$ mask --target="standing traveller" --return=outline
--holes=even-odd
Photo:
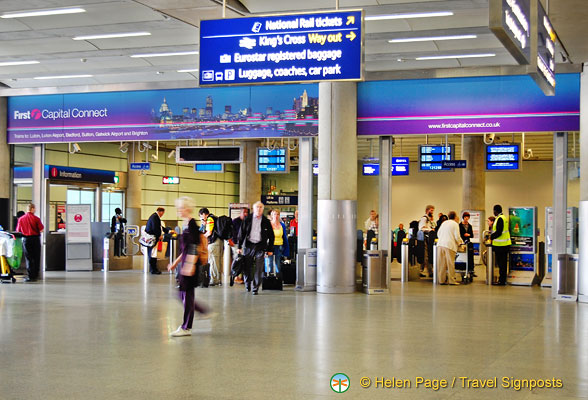
[[[235,260],[238,255],[238,237],[242,224],[244,220],[249,214],[249,208],[242,208],[239,216],[233,219],[233,232],[231,248],[232,254],[232,259]],[[244,282],[240,274],[238,277],[235,277],[235,283],[242,283]]]
[[[115,208],[115,214],[112,218],[111,223],[111,231],[114,235],[114,257],[120,257],[127,254],[124,254],[124,225],[127,221],[122,215],[122,210],[119,208]]]
[[[267,274],[274,272],[278,277],[282,281],[281,256],[289,257],[289,246],[286,225],[280,220],[280,211],[277,209],[273,209],[270,214],[270,220],[274,237],[274,250],[273,254],[267,258],[266,271]]]
[[[474,271],[475,266],[474,261],[474,252],[472,239],[474,238],[473,229],[472,225],[469,223],[470,215],[467,211],[462,214],[462,221],[459,225],[460,231],[460,236],[463,241],[466,245],[467,249],[468,269],[472,271],[473,277],[477,277]]]
[[[437,246],[439,251],[438,270],[439,283],[441,284],[460,285],[455,279],[455,260],[458,247],[461,242],[460,232],[458,224],[458,217],[456,211],[450,211],[448,215],[448,220],[443,222],[443,223],[439,229]]]
[[[366,250],[370,250],[372,239],[377,237],[378,233],[379,217],[375,210],[370,210],[370,217],[366,220],[364,224],[366,231]]]
[[[264,267],[264,259],[265,255],[269,256],[273,255],[274,235],[271,223],[263,214],[264,205],[259,201],[253,205],[253,214],[247,217],[243,222],[239,234],[238,245],[239,251],[245,255],[247,262],[244,275],[245,279],[246,291],[252,291],[252,295],[257,295],[259,288],[261,284]]]
[[[208,242],[209,259],[210,269],[210,286],[214,286],[220,284],[220,273],[222,262],[223,241],[216,232],[216,217],[212,214],[211,214],[207,208],[200,208],[199,213],[201,224],[201,228]]]
[[[152,214],[149,218],[146,225],[145,232],[151,235],[155,236],[156,240],[153,247],[150,247],[146,249],[149,253],[149,259],[150,273],[157,275],[161,274],[157,267],[157,243],[163,239],[162,231],[161,218],[165,214],[165,209],[162,207],[158,207],[155,213]]]
[[[38,278],[40,267],[41,245],[40,236],[43,231],[44,227],[39,217],[35,216],[35,205],[30,203],[27,208],[28,212],[18,219],[16,230],[24,236],[23,241],[23,248],[26,261],[27,275],[24,279],[25,282],[35,282]]]
[[[417,236],[418,246],[422,249],[423,259],[421,266],[420,277],[426,277],[425,272],[425,268],[428,272],[429,277],[432,277],[432,261],[433,247],[431,242],[435,240],[435,229],[436,225],[433,218],[435,206],[431,205],[427,205],[425,211],[425,215],[419,220]]]
[[[201,246],[201,240],[205,240],[203,235],[200,232],[192,215],[194,207],[192,199],[188,197],[182,197],[177,199],[175,203],[179,217],[183,220],[183,229],[180,238],[180,249],[179,256],[172,263],[168,265],[168,272],[179,266],[180,271],[179,276],[179,296],[184,306],[183,324],[170,334],[172,337],[190,336],[194,317],[194,311],[197,311],[203,318],[210,317],[210,313],[207,307],[195,301],[194,289],[197,285],[197,264],[201,263],[200,257],[203,257],[203,251],[197,251]]]
[[[495,254],[496,262],[499,268],[499,278],[496,285],[502,286],[506,285],[508,270],[508,255],[510,250],[511,240],[508,226],[509,228],[508,218],[502,214],[502,209],[501,205],[497,204],[493,208],[493,212],[496,219],[492,226],[492,232],[491,236],[492,244],[492,248]]]

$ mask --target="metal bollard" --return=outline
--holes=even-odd
[[[104,272],[108,272],[109,270],[109,243],[110,239],[106,236],[103,240],[103,267],[102,271]]]
[[[493,251],[491,241],[490,243],[489,241],[485,243],[487,250],[487,271],[486,278],[487,276],[486,283],[488,285],[492,285],[492,284],[494,280],[494,262]]]
[[[150,252],[151,248],[147,247],[143,247],[143,256],[144,270],[144,274],[149,274],[149,262]]]
[[[401,282],[409,282],[409,241],[406,237],[401,244]]]
[[[232,254],[232,250],[228,240],[223,240],[223,254],[222,281],[223,285],[228,286],[230,282],[231,272]]]
[[[436,238],[433,248],[433,283],[435,286],[438,282],[438,276],[437,272],[438,270],[437,266],[438,260],[438,251],[437,240]]]

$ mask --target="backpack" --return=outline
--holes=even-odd
[[[232,239],[233,235],[233,226],[232,219],[227,216],[220,216],[216,217],[215,224],[215,232],[217,236],[224,240]]]

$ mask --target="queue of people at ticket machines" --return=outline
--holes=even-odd
[[[408,235],[409,240],[411,264],[420,264],[420,277],[425,278],[433,278],[433,245],[437,240],[439,282],[442,284],[459,285],[455,278],[455,264],[457,253],[465,253],[467,258],[467,268],[466,272],[470,279],[477,277],[475,270],[473,242],[474,236],[473,228],[470,222],[470,215],[466,210],[461,216],[454,211],[447,213],[438,213],[435,221],[435,206],[427,205],[423,216],[411,222],[407,231],[401,222],[392,233],[392,243],[391,260],[397,259],[401,263],[401,244]],[[495,205],[493,209],[494,216],[490,216],[487,221],[491,239],[496,253],[500,274],[497,284],[503,286],[506,282],[506,258],[503,254],[507,254],[510,241],[507,226],[504,222],[501,205]],[[379,218],[375,210],[371,210],[370,215],[364,224],[366,233],[364,243],[364,250],[377,249]],[[500,221],[494,226],[496,219]]]

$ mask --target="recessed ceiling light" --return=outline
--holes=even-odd
[[[181,70],[177,70],[177,72],[181,73],[196,72],[199,70],[197,69],[183,69]]]
[[[393,14],[389,15],[380,15],[367,16],[363,19],[367,21],[379,20],[402,19],[420,18],[437,17],[448,16],[452,16],[455,14],[450,11],[443,11],[441,12],[436,12],[414,13]]]
[[[390,43],[403,43],[412,42],[435,41],[453,40],[468,39],[476,39],[478,35],[455,35],[451,36],[447,36],[425,37],[403,38],[394,39],[387,41]]]
[[[414,59],[419,61],[423,60],[436,60],[445,59],[466,58],[476,58],[493,57],[497,55],[493,53],[486,53],[484,54],[478,54],[456,55],[434,56],[418,57]]]
[[[93,35],[77,36],[72,39],[74,40],[85,40],[106,39],[117,38],[130,37],[149,36],[152,34],[149,32],[130,32],[126,33],[121,33],[105,34]]]
[[[8,66],[25,65],[38,64],[41,62],[37,61],[11,61],[7,62],[0,62],[0,66]]]
[[[20,18],[40,16],[58,15],[67,14],[82,13],[87,11],[83,8],[77,7],[72,8],[59,8],[55,9],[33,10],[25,11],[9,12],[3,13],[0,18]]]
[[[34,77],[34,79],[39,80],[58,79],[67,79],[82,78],[86,78],[93,77],[93,75],[64,75],[60,76],[48,76],[38,77]]]
[[[136,58],[143,58],[156,57],[175,56],[192,55],[199,54],[198,51],[188,51],[184,52],[180,52],[160,53],[156,53],[138,54],[132,55],[129,57]]]

